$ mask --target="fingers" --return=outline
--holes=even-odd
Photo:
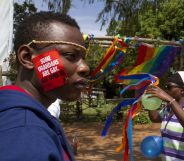
[[[148,86],[147,89],[148,90],[152,89],[150,90],[155,89],[158,87],[156,86],[155,86],[152,84]]]
[[[153,86],[149,86],[145,91],[147,93],[151,93],[157,91],[157,87]]]
[[[147,98],[158,97],[157,94],[151,93],[152,94],[147,97]]]

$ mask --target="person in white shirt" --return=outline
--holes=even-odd
[[[60,104],[61,100],[60,99],[56,99],[56,101],[51,104],[48,108],[48,110],[51,114],[53,116],[57,118],[58,120],[60,116],[60,111],[61,113],[60,108]]]

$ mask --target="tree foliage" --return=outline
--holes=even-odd
[[[23,20],[25,16],[32,14],[33,14],[38,11],[37,10],[37,9],[34,4],[26,1],[24,1],[23,4],[15,3],[14,4],[14,31],[16,30],[19,23],[23,21],[21,20]]]
[[[107,32],[112,35],[115,34],[119,33],[122,35],[135,36],[135,35],[143,37],[152,38],[158,38],[170,40],[175,39],[179,39],[184,38],[184,0],[171,0],[161,1],[163,0],[158,1],[154,0],[156,1],[149,1],[151,2],[146,1],[142,2],[142,6],[140,6],[139,11],[134,13],[133,16],[129,17],[128,22],[124,19],[120,20],[116,20],[112,19],[109,25]]]
[[[43,0],[39,2],[42,2],[42,6],[43,4],[46,5],[47,5],[49,11],[57,12],[61,12],[62,13],[67,14],[72,6],[72,0]],[[23,0],[23,3],[25,3],[29,5],[35,5],[35,0]]]
[[[160,8],[156,8],[156,13],[154,9],[155,8],[148,8],[147,11],[139,15],[140,23],[140,30],[137,31],[138,35],[146,37],[157,38],[168,39],[166,40],[179,39],[184,38],[184,0],[167,0],[169,1],[162,2],[159,7]]]
[[[43,2],[48,4],[48,9],[55,12],[60,12],[66,14],[68,13],[72,5],[72,1],[70,0],[43,0]]]
[[[98,22],[99,20],[101,23],[101,27],[102,27],[107,23],[109,22],[108,36],[114,34],[111,29],[114,29],[114,24],[115,26],[117,22],[117,25],[123,27],[123,32],[127,34],[125,35],[134,35],[135,31],[134,27],[138,20],[138,18],[137,16],[140,10],[144,4],[144,0],[103,0],[105,4],[105,5],[101,12],[99,13],[96,21]],[[89,0],[90,3],[95,3],[95,1],[93,0]]]
[[[98,2],[99,1],[103,1],[105,4],[104,8],[100,12],[98,16],[96,21],[100,21],[102,27],[107,23],[109,23],[109,26],[107,30],[108,35],[114,35],[118,33],[122,35],[133,36],[137,35],[138,36],[146,37],[151,38],[160,38],[169,40],[173,39],[177,39],[184,38],[184,0],[95,0],[88,0],[89,3],[89,4]],[[86,2],[87,0],[81,0]]]

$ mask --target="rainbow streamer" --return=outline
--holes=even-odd
[[[112,44],[111,45],[108,49],[105,55],[104,56],[104,57],[100,63],[95,70],[91,73],[91,76],[93,79],[100,70],[105,68],[113,57],[114,52],[115,54],[116,49],[115,45],[117,41],[117,37],[115,37]]]
[[[102,136],[106,136],[108,130],[112,121],[113,115],[118,112],[123,108],[127,107],[128,106],[132,106],[129,111],[126,120],[124,127],[122,131],[122,142],[120,146],[116,148],[116,152],[120,152],[121,150],[125,148],[124,155],[124,161],[127,161],[129,149],[130,149],[131,159],[132,161],[134,160],[133,155],[132,136],[132,119],[140,112],[141,108],[140,102],[140,98],[144,92],[144,91],[147,87],[147,86],[151,84],[158,85],[159,81],[159,79],[152,75],[145,73],[141,73],[143,74],[137,74],[124,76],[120,76],[120,78],[118,79],[125,80],[132,79],[136,80],[140,80],[135,84],[133,84],[126,87],[120,92],[122,94],[127,90],[133,86],[138,86],[140,87],[136,89],[140,90],[141,88],[141,91],[136,98],[132,98],[130,99],[124,100],[115,107],[110,114],[107,119],[103,130],[102,132]]]
[[[124,128],[122,130],[122,143],[116,148],[116,152],[120,152],[124,149],[125,149],[124,152],[124,161],[127,161],[128,157],[128,152],[129,148],[130,150],[131,161],[134,161],[133,153],[132,136],[132,120],[139,112],[140,114],[141,108],[141,106],[139,102],[138,102],[135,104],[131,106],[133,107],[129,109],[128,114],[125,121]]]
[[[110,71],[111,71],[121,63],[123,59],[124,53],[125,52],[120,51],[118,57],[111,63],[110,63],[106,69],[102,70],[102,72],[98,74],[97,75],[96,77],[98,78],[104,76],[106,74],[110,73]]]
[[[126,52],[127,44],[124,43],[124,41],[117,37],[115,37],[112,44],[111,45],[108,49],[102,60],[96,68],[91,74],[91,78],[92,80],[97,79],[98,79],[102,76],[109,73],[111,71],[121,63],[123,59],[123,57]],[[118,56],[117,57],[113,62],[111,62],[112,60],[117,54],[114,53],[117,53],[117,49],[118,50],[120,51]],[[122,46],[121,48],[116,46],[117,42],[118,43]]]

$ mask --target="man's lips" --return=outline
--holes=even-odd
[[[87,81],[86,81],[83,79],[79,80],[77,80],[74,84],[77,89],[81,90],[85,90],[87,87]]]

